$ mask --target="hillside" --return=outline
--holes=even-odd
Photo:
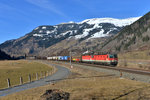
[[[148,12],[148,13],[132,24],[123,28],[120,32],[110,39],[105,43],[103,45],[101,49],[102,51],[115,52],[122,52],[133,51],[146,50],[150,49],[150,44],[149,46],[150,42],[150,12]]]
[[[0,45],[0,49],[11,55],[13,54],[15,56],[22,56],[26,54],[29,55],[37,55],[46,56],[54,54],[59,54],[65,51],[67,52],[69,49],[70,48],[74,47],[78,49],[80,48],[83,52],[89,48],[98,46],[99,44],[99,40],[101,44],[101,42],[106,42],[101,40],[104,40],[116,34],[127,25],[129,25],[138,19],[140,18],[138,17],[135,18],[123,19],[103,18],[100,18],[88,19],[78,23],[73,22],[65,23],[60,23],[62,24],[52,26],[48,25],[40,26],[32,30],[33,31],[20,38],[15,40],[10,40],[5,42]],[[91,47],[87,46],[91,43]],[[97,40],[95,39],[100,38]],[[96,42],[91,42],[94,41]]]

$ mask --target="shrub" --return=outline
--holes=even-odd
[[[148,35],[144,37],[143,37],[142,41],[145,42],[149,41],[149,39],[150,39]]]

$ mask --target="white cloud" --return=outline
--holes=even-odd
[[[55,5],[51,2],[49,1],[51,0],[25,0],[29,3],[32,4],[41,8],[43,8],[55,13],[62,16],[66,17],[66,15],[64,13],[57,9]]]

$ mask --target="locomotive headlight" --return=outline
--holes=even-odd
[[[116,60],[111,60],[114,62],[116,62]]]

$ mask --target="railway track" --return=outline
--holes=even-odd
[[[126,72],[138,74],[145,75],[150,75],[150,71],[138,69],[129,68],[125,68],[113,67],[101,65],[95,64],[79,63],[72,62],[75,64],[78,64],[83,65],[95,67],[108,69],[115,70],[122,72]]]
[[[119,67],[121,68],[117,67],[114,67],[102,65],[94,64],[82,63],[72,62],[72,64],[77,64],[81,65],[86,66],[94,67],[107,69],[114,70],[121,72],[125,72],[137,74],[143,75],[147,75],[150,76],[150,71],[139,69],[127,68],[123,68]],[[62,61],[60,62],[65,62],[63,61]],[[70,64],[69,61],[68,64]]]
[[[113,67],[101,65],[91,64],[84,63],[80,63],[72,62],[73,67],[74,66],[83,68],[96,71],[109,74],[114,74],[115,76],[128,79],[142,82],[150,83],[150,71],[143,70],[130,68],[125,68]],[[61,62],[56,64],[64,64],[62,63],[69,65],[71,64],[68,62],[62,61],[58,61]],[[55,63],[57,62],[56,60]]]
[[[141,70],[137,69],[127,68],[123,68],[113,67],[101,65],[92,64],[82,63],[74,63],[73,61],[72,65],[75,65],[80,67],[85,68],[92,70],[98,71],[100,72],[107,73],[111,74],[110,73],[115,75],[116,76],[132,80],[143,82],[150,83],[150,71]],[[71,63],[66,63],[69,64]]]

